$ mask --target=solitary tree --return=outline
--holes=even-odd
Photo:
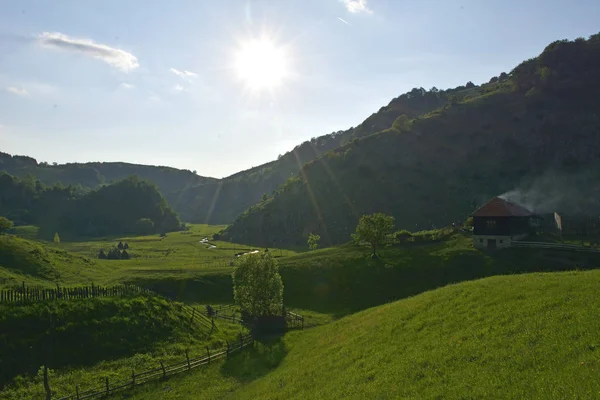
[[[278,271],[278,265],[275,259],[267,252],[264,253],[250,254],[238,257],[235,263],[236,268],[233,274],[234,294],[235,301],[240,307],[242,312],[255,317],[274,315],[279,315],[282,313],[283,301],[283,285],[281,277]]]
[[[12,221],[2,216],[0,216],[0,234],[4,233],[4,232],[9,230],[13,228],[14,225]]]
[[[376,213],[369,215],[363,215],[360,219],[355,232],[352,236],[356,243],[365,242],[369,243],[372,249],[372,257],[375,258],[377,257],[376,251],[378,247],[386,243],[388,236],[393,232],[395,221],[394,217],[381,213]]]
[[[310,233],[308,239],[307,243],[310,250],[316,250],[319,246],[320,235],[315,235],[317,234]]]
[[[60,237],[58,233],[59,232],[55,232],[53,239],[53,242],[56,243],[60,243]]]

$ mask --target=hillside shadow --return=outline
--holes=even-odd
[[[247,383],[265,375],[274,369],[277,368],[288,352],[281,335],[272,335],[256,339],[252,348],[244,350],[230,356],[221,368],[221,373],[225,376],[232,377],[241,382]]]

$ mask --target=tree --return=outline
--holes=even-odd
[[[124,247],[122,242],[120,241],[117,246],[117,247],[119,250],[123,250]]]
[[[467,82],[465,86],[467,89],[474,88],[476,86],[473,82],[469,81],[470,82]]]
[[[53,239],[53,242],[56,243],[60,243],[60,237],[58,233],[59,232],[55,232]]]
[[[101,259],[107,259],[107,257],[104,251],[104,250],[101,249],[99,252],[98,258]]]
[[[307,243],[310,250],[316,250],[319,246],[320,235],[315,235],[317,234],[310,233],[308,239]]]
[[[0,216],[0,234],[13,228],[14,225],[12,221],[2,216]]]
[[[129,249],[129,246],[127,242],[125,242],[123,246],[123,249]]]
[[[365,242],[369,243],[372,249],[372,257],[376,259],[377,255],[376,252],[378,247],[386,243],[388,237],[394,229],[395,221],[394,217],[381,213],[377,213],[369,215],[363,215],[360,219],[355,232],[352,236],[356,243]]]
[[[236,259],[235,266],[236,268],[233,274],[234,294],[235,301],[240,307],[242,312],[257,317],[275,315],[281,315],[283,304],[283,285],[281,277],[278,271],[278,265],[275,259],[267,252],[263,253],[251,254],[241,256]]]

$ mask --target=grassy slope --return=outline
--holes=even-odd
[[[205,354],[207,346],[213,349],[222,348],[227,340],[232,341],[240,331],[240,325],[218,322],[217,331],[211,332],[196,322],[190,322],[190,315],[182,310],[180,306],[156,297],[139,296],[132,298],[99,298],[82,301],[48,302],[25,306],[0,305],[0,365],[11,365],[8,369],[0,368],[0,399],[43,398],[43,388],[38,371],[49,349],[47,340],[50,329],[49,314],[56,314],[56,331],[49,366],[53,371],[50,382],[56,398],[74,392],[76,384],[82,389],[96,387],[106,375],[112,382],[129,379],[133,367],[138,372],[159,367],[159,360],[167,364],[185,359],[185,350],[189,349],[190,357],[197,357]],[[11,383],[2,390],[2,382],[6,383],[8,378]]]
[[[0,286],[9,286],[21,284],[23,281],[31,285],[48,286],[57,283],[74,282],[72,281],[88,282],[93,275],[104,275],[108,273],[105,268],[96,264],[94,260],[84,256],[78,255],[37,242],[10,235],[1,235],[0,240]]]
[[[597,378],[599,363],[600,299],[596,294],[600,279],[600,271],[587,271],[494,277],[445,287],[400,301],[373,308],[308,331],[291,333],[267,346],[258,346],[252,359],[246,354],[241,354],[220,365],[135,392],[135,399],[231,398],[250,399],[411,398],[596,398],[600,392],[600,382]]]
[[[221,230],[224,226],[189,225],[190,231],[169,233],[162,241],[158,235],[131,237],[111,237],[97,240],[63,241],[59,244],[32,241],[35,237],[35,227],[20,227],[14,231],[18,237],[7,235],[0,236],[0,287],[19,284],[23,281],[29,284],[44,285],[70,285],[95,283],[100,284],[135,283],[159,289],[163,286],[172,291],[182,292],[191,291],[200,284],[213,288],[214,294],[218,294],[222,287],[221,281],[225,281],[229,288],[231,269],[227,264],[235,253],[252,250],[254,247],[218,241],[214,242],[217,248],[210,248],[199,241]],[[101,260],[96,258],[100,249],[106,251],[117,245],[119,241],[126,242],[131,246],[128,250],[133,259],[127,260]],[[297,253],[295,251],[271,249],[276,256],[288,257]],[[209,278],[202,277],[210,274]]]
[[[284,283],[284,297],[287,305],[339,316],[413,295],[453,283],[495,275],[528,272],[558,271],[579,268],[592,268],[600,266],[600,254],[550,250],[510,249],[498,252],[487,253],[473,248],[470,236],[456,234],[448,239],[437,243],[381,248],[379,261],[368,258],[368,250],[350,246],[329,248],[281,259],[280,270]]]

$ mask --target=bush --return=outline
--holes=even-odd
[[[14,225],[12,221],[2,216],[0,216],[0,234],[13,228]]]

